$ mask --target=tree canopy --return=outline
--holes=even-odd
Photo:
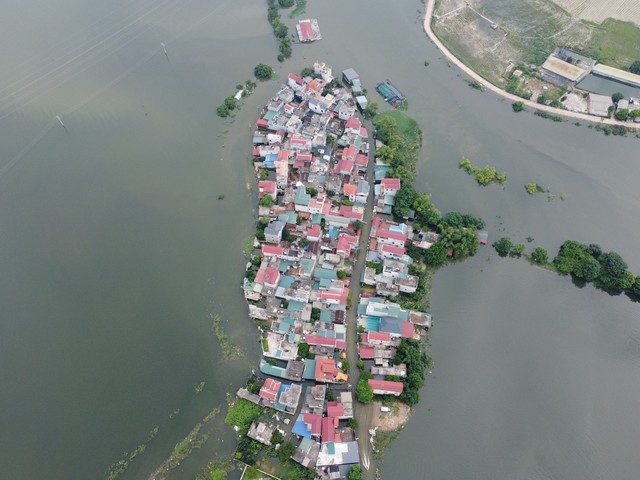
[[[368,382],[369,379],[373,378],[372,374],[368,372],[363,372],[360,377],[357,384],[356,391],[356,397],[358,401],[364,404],[369,404],[373,399],[373,391]]]
[[[260,63],[254,68],[254,74],[257,78],[262,79],[268,79],[272,78],[273,74],[274,73],[272,68],[268,65]]]
[[[630,65],[629,70],[631,72],[635,74],[640,74],[640,60],[636,60]]]

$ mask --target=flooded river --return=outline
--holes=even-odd
[[[251,180],[248,142],[258,109],[277,87],[275,81],[259,86],[232,123],[215,118],[215,108],[262,61],[277,66],[281,78],[318,60],[327,60],[338,71],[353,66],[360,74],[372,100],[382,103],[373,86],[388,77],[409,97],[409,113],[419,121],[425,138],[417,182],[443,211],[466,210],[485,218],[493,238],[505,234],[522,243],[528,235],[553,254],[566,238],[595,243],[622,254],[634,272],[640,273],[638,204],[638,139],[605,137],[590,129],[511,112],[509,103],[470,88],[429,43],[421,28],[422,3],[414,0],[309,1],[307,14],[318,19],[324,40],[312,45],[295,47],[293,60],[278,66],[264,1],[138,0],[90,3],[80,0],[28,0],[6,8],[0,22],[4,69],[0,87],[0,306],[0,444],[2,478],[99,479],[111,463],[136,447],[155,424],[161,428],[157,437],[121,478],[144,479],[207,412],[237,388],[256,363],[258,346],[239,287],[244,265],[241,245],[251,232],[255,194],[245,187]],[[486,247],[471,261],[444,269],[435,277],[432,297],[434,369],[410,424],[390,449],[382,468],[385,478],[471,479],[632,478],[640,465],[633,448],[640,439],[640,425],[635,410],[640,391],[640,308],[625,297],[614,297],[512,259],[499,259]],[[234,438],[219,416],[209,441],[169,476],[191,480],[211,457],[231,452]],[[507,188],[478,186],[456,166],[461,155],[508,172]],[[211,330],[211,313],[220,313],[231,338],[246,352],[240,361],[226,362]],[[525,182],[538,182],[557,196],[555,200],[525,194]],[[194,386],[205,380],[205,391],[195,396]]]

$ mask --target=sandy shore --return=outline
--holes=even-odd
[[[452,54],[438,38],[433,31],[431,27],[431,21],[433,16],[435,5],[435,0],[427,0],[427,3],[423,26],[426,33],[432,41],[445,56],[450,63],[456,66],[472,79],[480,84],[486,89],[513,102],[518,101],[522,101],[524,105],[535,110],[545,111],[555,115],[573,119],[586,121],[599,124],[605,124],[614,126],[623,126],[632,129],[640,130],[640,124],[636,124],[623,122],[613,119],[606,119],[581,113],[558,109],[548,106],[539,104],[530,100],[526,100],[505,91],[494,85],[473,71]]]

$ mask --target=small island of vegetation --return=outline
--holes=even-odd
[[[486,186],[495,183],[502,185],[506,184],[507,176],[506,172],[499,172],[493,167],[488,165],[483,168],[480,168],[472,164],[470,160],[463,156],[459,162],[459,167],[465,170],[470,175],[474,176],[479,185]]]

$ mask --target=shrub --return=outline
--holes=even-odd
[[[517,101],[512,104],[512,108],[514,112],[520,112],[524,110],[524,102],[522,101]]]

